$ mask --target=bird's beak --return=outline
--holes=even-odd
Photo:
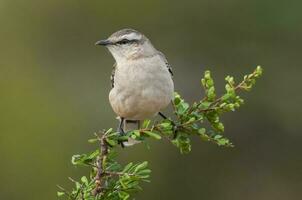
[[[113,43],[109,40],[107,39],[105,40],[101,40],[96,42],[95,45],[100,45],[105,46],[110,45]]]

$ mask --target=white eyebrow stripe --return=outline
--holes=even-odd
[[[135,33],[130,33],[128,34],[127,34],[123,36],[122,35],[122,39],[126,39],[131,41],[132,40],[140,40],[141,39],[141,35],[139,35]]]

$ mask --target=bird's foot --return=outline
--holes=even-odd
[[[122,127],[120,126],[119,126],[117,131],[119,134],[119,136],[125,136],[126,134]],[[120,140],[118,143],[122,146],[120,147],[123,147],[124,149],[125,146],[123,142],[125,142]]]
[[[119,127],[118,130],[119,135],[122,136],[126,135],[126,134],[123,129],[124,128]]]

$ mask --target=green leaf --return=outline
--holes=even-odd
[[[201,128],[199,129],[198,130],[198,134],[202,135],[205,134],[206,130],[205,128]]]
[[[174,105],[178,105],[182,100],[180,97],[180,95],[176,92],[174,92],[174,97],[173,101]]]
[[[87,186],[89,184],[88,180],[86,176],[82,176],[81,179],[82,183],[83,183]]]
[[[214,139],[218,140],[219,139],[223,137],[222,135],[215,135]]]
[[[94,143],[98,142],[98,139],[96,138],[91,138],[93,139],[89,139],[88,142],[90,143]]]
[[[178,114],[182,115],[183,114],[188,110],[189,106],[189,104],[185,102],[182,102],[178,104],[177,109]]]
[[[148,166],[148,162],[146,161],[144,161],[144,162],[138,165],[135,169],[134,173],[138,172],[143,169],[144,169]]]
[[[144,175],[152,173],[151,172],[151,170],[149,169],[144,169],[140,171],[136,174],[140,175]]]
[[[123,200],[127,200],[130,196],[128,193],[123,191],[119,191],[118,194],[119,197]]]
[[[208,109],[212,103],[213,102],[206,101],[204,101],[200,103],[199,108],[202,109]]]
[[[72,156],[72,160],[71,161],[73,165],[87,165],[91,164],[92,161],[96,159],[99,154],[99,150],[97,150],[93,152],[88,155],[87,154],[75,155]]]
[[[214,100],[216,96],[215,92],[215,88],[213,86],[211,87],[207,90],[207,94],[206,94],[209,101],[214,101]]]
[[[177,136],[173,141],[172,139],[172,143],[179,148],[180,152],[183,154],[189,153],[191,151],[191,147],[190,140],[187,134],[185,133],[179,132]]]
[[[111,128],[109,129],[104,133],[105,135],[111,133],[113,129]]]
[[[144,120],[142,127],[142,129],[147,128],[148,128],[151,122],[151,120]]]
[[[113,146],[117,145],[117,141],[107,138],[106,137],[106,141],[109,145]]]
[[[60,197],[66,194],[64,193],[66,192],[62,192],[58,191],[57,194],[58,197]]]
[[[133,163],[131,162],[125,166],[123,170],[123,172],[128,172],[129,170],[133,165]]]
[[[159,125],[164,129],[171,129],[172,127],[172,125],[170,121],[168,122],[164,122]]]
[[[154,132],[148,131],[144,131],[142,132],[153,138],[158,140],[161,139],[161,136],[158,134]]]

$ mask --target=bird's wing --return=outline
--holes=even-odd
[[[168,62],[165,56],[162,52],[158,51],[159,54],[162,58],[166,64],[166,66],[168,70],[171,75],[172,78],[173,76],[172,66],[168,63]]]
[[[110,80],[111,78],[111,85],[113,89],[114,86],[114,82],[115,72],[117,64],[118,63],[114,63],[113,68],[112,70]]]

